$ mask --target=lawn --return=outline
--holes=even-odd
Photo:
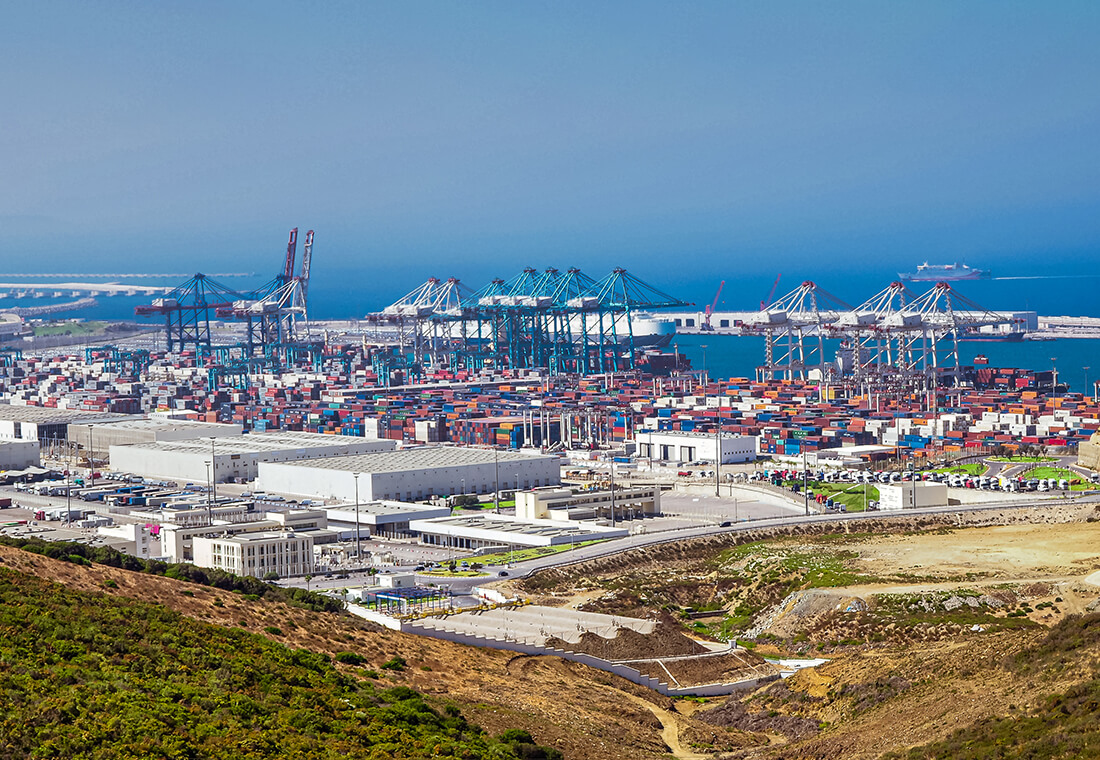
[[[513,552],[505,552],[478,556],[473,559],[484,565],[496,565],[514,562],[520,562],[546,556],[598,543],[604,539],[600,539],[562,545],[532,548],[517,550]]]
[[[1007,463],[1029,463],[1052,462],[1057,461],[1055,457],[1032,456],[997,456],[995,457],[990,457],[988,461]]]
[[[67,322],[53,322],[35,326],[33,332],[36,337],[63,335],[89,335],[101,332],[107,322],[98,321],[78,323]]]
[[[864,484],[836,483],[830,483],[822,481],[809,481],[810,489],[813,494],[823,493],[828,498],[845,505],[849,512],[864,511],[866,507],[864,496]],[[877,487],[867,483],[867,500],[879,500],[879,494]],[[787,481],[787,485],[796,484],[801,485],[801,481]]]
[[[1082,476],[1068,469],[1045,466],[1040,466],[1032,469],[1023,474],[1024,479],[1038,478],[1041,479],[1065,479],[1071,483],[1070,490],[1089,490],[1093,488],[1093,484],[1086,482],[1080,482],[1076,484],[1072,484],[1074,480],[1083,481]]]
[[[986,472],[987,467],[984,463],[976,462],[972,462],[932,470],[932,472],[950,474],[955,474],[975,476],[980,476]]]

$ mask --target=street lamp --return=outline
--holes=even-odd
[[[1056,365],[1057,357],[1051,357],[1052,367],[1052,393],[1053,399],[1057,400],[1057,369]]]
[[[356,547],[356,559],[361,560],[361,538],[360,529],[359,506],[359,493],[358,486],[359,472],[353,472],[355,503],[355,513],[356,519],[355,523]]]
[[[93,434],[93,424],[88,424],[89,436],[89,457],[90,483],[91,487],[95,485],[94,474],[95,476],[94,461]]]
[[[207,478],[207,504],[209,510],[210,504],[211,478],[211,461],[205,461]]]
[[[213,472],[212,485],[212,500],[215,505],[217,501],[216,494],[216,460],[214,447],[215,443],[215,437],[211,436],[209,440],[211,444],[211,459]]]
[[[703,392],[704,406],[706,405],[707,391],[707,385],[706,376],[707,372],[706,355],[707,344],[701,344],[702,354],[702,372],[701,374],[703,386]]]
[[[499,470],[498,449],[494,446],[493,450],[494,454],[494,497],[495,513],[500,515],[499,484]]]

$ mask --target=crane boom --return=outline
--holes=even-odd
[[[776,291],[782,275],[779,273],[776,278],[770,291],[766,301],[762,301],[760,305],[760,310],[762,311],[767,308],[768,305],[772,303]]]
[[[290,282],[294,276],[294,267],[296,254],[297,238],[298,228],[294,228],[290,231],[283,277],[283,284]]]
[[[314,230],[309,230],[306,234],[303,248],[301,264],[301,271],[299,276],[300,290],[300,295],[303,308],[305,308],[308,289],[312,251],[314,234]]]
[[[706,330],[712,330],[711,319],[713,313],[716,307],[722,291],[724,287],[725,281],[722,279],[715,296],[713,302],[705,308],[704,319],[701,329]]]

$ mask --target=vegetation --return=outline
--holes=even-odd
[[[1012,463],[1030,463],[1053,462],[1058,460],[1054,457],[1036,456],[1010,455],[1012,456],[998,456],[990,457],[988,461]]]
[[[984,463],[976,462],[970,462],[932,470],[932,472],[947,474],[955,474],[973,476],[979,476],[984,474],[988,468]]]
[[[579,548],[598,543],[604,539],[598,539],[571,544],[522,549],[512,552],[502,552],[478,556],[477,561],[483,565],[497,565],[512,562],[519,562],[555,554],[575,548]]]
[[[67,321],[60,321],[34,325],[33,332],[34,337],[41,337],[63,335],[89,335],[101,333],[108,323],[101,321],[79,322]]]
[[[161,606],[104,595],[73,592],[47,581],[0,568],[0,716],[0,745],[6,758],[84,758],[91,760],[154,758],[345,758],[349,757],[555,759],[562,755],[509,732],[495,739],[465,720],[453,705],[437,713],[416,692],[406,687],[383,689],[337,670],[325,655],[286,647],[261,636],[193,621]]]
[[[223,571],[197,567],[187,563],[170,563],[133,557],[109,547],[92,547],[81,543],[47,541],[37,538],[0,536],[0,543],[52,558],[84,565],[95,563],[136,572],[162,576],[239,593],[254,599],[262,598],[320,612],[341,612],[344,603],[333,598],[298,588],[283,588],[266,583],[254,577],[234,575]]]

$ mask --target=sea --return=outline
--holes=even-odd
[[[724,282],[716,310],[745,311],[758,309],[775,287],[773,300],[788,292],[805,280],[814,280],[824,301],[832,298],[849,306],[858,305],[897,279],[897,272],[885,267],[878,271],[864,267],[845,272],[831,267],[779,275],[763,272],[758,262],[753,268],[733,264],[728,270],[704,274],[645,261],[633,273],[658,290],[700,308],[713,302],[720,283]],[[1047,275],[1039,262],[1032,270],[995,272],[991,279],[951,283],[957,295],[977,306],[993,310],[1030,310],[1046,316],[1100,316],[1100,275],[1087,272]],[[329,320],[356,319],[394,302],[432,276],[462,276],[463,272],[423,272],[414,267],[381,270],[366,266],[343,269],[315,267],[309,293],[311,318]],[[971,363],[976,355],[988,356],[989,366],[1044,370],[1057,368],[1059,381],[1082,393],[1088,383],[1100,379],[1100,340],[1060,339],[1052,341],[996,342],[962,342],[960,352],[963,363]],[[695,368],[706,368],[711,377],[752,377],[763,356],[763,340],[757,337],[680,335],[674,340],[679,351],[690,358]],[[135,320],[134,307],[150,301],[147,296],[99,296],[95,306],[49,315],[53,318]],[[128,277],[124,279],[68,274],[63,277],[40,275],[32,279],[0,275],[2,282],[118,282],[123,284],[176,286],[186,278]],[[56,299],[48,288],[37,288],[47,291],[47,297],[18,299],[0,289],[0,310],[14,306],[37,306],[76,300],[68,291]],[[272,276],[228,275],[217,281],[233,290],[245,291],[264,285]],[[491,278],[477,268],[467,281],[474,291]],[[909,283],[910,288],[919,295],[933,283]],[[519,272],[499,272],[506,281]],[[598,280],[603,271],[587,271]]]

